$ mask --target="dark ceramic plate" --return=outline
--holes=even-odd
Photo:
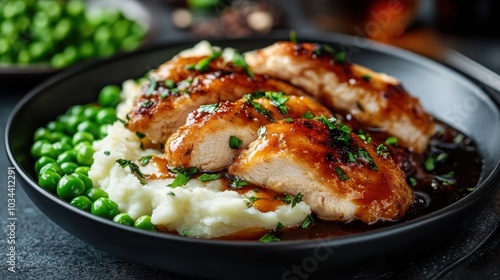
[[[70,233],[98,248],[133,262],[176,273],[205,278],[230,279],[262,279],[266,278],[301,279],[312,274],[336,275],[337,271],[383,256],[400,256],[422,252],[453,234],[486,206],[499,187],[500,137],[500,116],[498,103],[471,80],[444,66],[417,55],[391,47],[372,43],[359,38],[319,33],[314,35],[299,34],[300,40],[328,43],[338,49],[343,49],[352,61],[395,76],[401,80],[408,90],[422,101],[424,107],[440,119],[463,131],[477,142],[480,153],[484,160],[484,167],[476,190],[456,203],[442,209],[406,222],[363,233],[350,235],[342,238],[264,243],[245,241],[200,240],[159,233],[153,233],[124,226],[100,218],[75,208],[39,187],[33,169],[33,160],[29,154],[32,136],[35,130],[65,111],[69,106],[95,101],[100,87],[112,83],[119,83],[130,78],[138,78],[179,52],[194,45],[195,41],[171,43],[153,47],[61,73],[40,85],[23,98],[14,110],[7,124],[6,137],[7,152],[9,159],[19,172],[21,186],[38,208],[54,222]],[[287,39],[287,36],[274,35],[267,38],[211,41],[215,45],[233,47],[243,51],[267,46],[279,39]]]

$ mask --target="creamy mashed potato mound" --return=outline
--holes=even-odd
[[[123,123],[119,121],[108,127],[108,135],[103,139],[94,143],[94,162],[90,169],[89,176],[93,181],[95,185],[106,191],[111,199],[117,203],[121,212],[125,212],[135,219],[143,215],[151,215],[152,222],[162,230],[175,231],[182,235],[200,238],[213,238],[225,236],[249,229],[271,229],[281,223],[285,226],[295,226],[301,223],[311,212],[310,207],[303,202],[297,203],[293,208],[289,205],[282,205],[269,212],[262,212],[252,206],[249,198],[258,194],[253,191],[243,194],[230,190],[221,191],[222,184],[221,180],[202,182],[196,179],[192,179],[184,186],[173,188],[167,186],[173,182],[174,178],[158,179],[147,179],[147,184],[141,185],[137,177],[131,173],[129,167],[123,168],[115,161],[119,159],[130,160],[139,166],[142,172],[149,175],[156,174],[153,178],[161,176],[162,167],[157,166],[157,161],[151,161],[145,166],[141,165],[139,159],[144,156],[163,157],[163,152],[153,149],[141,149],[141,143],[139,137],[125,127]],[[117,108],[117,116],[122,119],[133,106],[135,98],[140,93],[140,87],[136,81],[126,81],[123,85],[122,97],[123,101]]]

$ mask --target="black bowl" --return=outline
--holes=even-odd
[[[128,260],[170,272],[204,278],[233,279],[268,278],[301,279],[312,274],[335,275],[336,272],[368,260],[385,256],[398,256],[418,253],[432,248],[439,242],[451,236],[487,205],[498,189],[500,177],[500,144],[500,116],[498,103],[486,92],[468,78],[436,62],[396,48],[378,44],[360,38],[321,33],[313,35],[300,35],[301,40],[328,43],[338,49],[344,50],[352,61],[398,77],[408,90],[420,99],[424,107],[438,118],[463,131],[476,142],[484,162],[484,167],[475,191],[457,202],[442,209],[406,222],[363,233],[337,238],[269,243],[245,241],[202,240],[146,231],[120,225],[77,209],[38,186],[33,168],[34,162],[29,153],[32,136],[35,130],[65,111],[70,105],[87,103],[96,100],[99,88],[111,83],[118,84],[129,78],[138,78],[179,52],[194,45],[195,41],[170,43],[149,48],[69,71],[63,72],[40,85],[23,98],[13,111],[7,124],[6,137],[6,146],[9,159],[18,171],[23,189],[38,208],[54,222],[73,235],[98,248]],[[287,36],[273,35],[265,38],[211,41],[215,45],[233,47],[243,51],[266,46]]]

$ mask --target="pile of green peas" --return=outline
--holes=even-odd
[[[63,68],[88,58],[109,56],[118,52],[136,50],[143,41],[147,32],[143,26],[136,22],[129,19],[119,9],[101,9],[90,13],[86,7],[85,2],[81,0],[1,0],[0,5],[0,66],[19,65],[48,64],[55,68]]]
[[[61,199],[80,209],[121,224],[127,225],[146,230],[155,231],[156,227],[152,224],[150,215],[141,216],[135,221],[126,213],[120,213],[117,203],[110,199],[107,193],[102,189],[94,186],[93,181],[87,176],[93,161],[94,150],[92,146],[93,142],[106,136],[107,126],[117,121],[116,107],[120,100],[120,87],[115,85],[109,85],[102,88],[99,93],[97,103],[82,105],[73,105],[64,113],[58,116],[56,120],[49,122],[46,126],[38,128],[34,133],[32,146],[30,151],[35,160],[34,168],[38,178],[38,184],[46,190],[56,195]]]

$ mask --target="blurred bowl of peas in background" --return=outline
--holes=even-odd
[[[3,0],[0,3],[0,77],[21,76],[37,74],[48,76],[60,70],[83,61],[108,57],[120,53],[136,50],[151,40],[151,19],[146,8],[138,1],[127,0]]]

